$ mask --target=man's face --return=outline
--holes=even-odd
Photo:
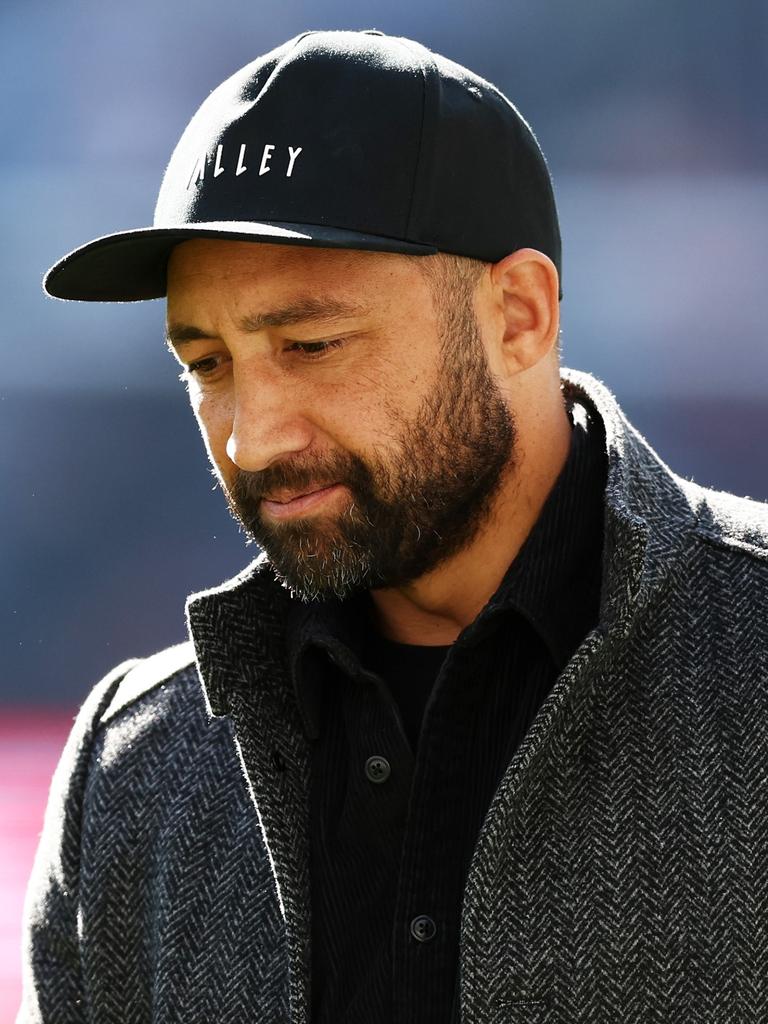
[[[445,309],[433,309],[432,289],[413,262],[397,255],[197,239],[176,247],[168,267],[168,335],[185,367],[191,402],[231,513],[249,538],[265,550],[277,575],[303,600],[334,595],[343,598],[358,590],[400,586],[415,580],[470,543],[486,522],[505,474],[512,469],[516,435],[514,420],[488,369],[484,346],[469,295],[448,294]]]

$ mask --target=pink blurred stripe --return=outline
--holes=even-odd
[[[73,710],[50,711],[25,708],[5,708],[0,713],[0,1022],[13,1022],[20,1001],[20,954],[21,920],[24,896],[42,824],[51,778],[74,718]]]

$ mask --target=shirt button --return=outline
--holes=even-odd
[[[427,942],[435,937],[437,930],[436,924],[431,917],[425,915],[421,915],[414,918],[411,922],[410,927],[410,931],[413,937],[418,941],[423,942]]]
[[[365,764],[365,772],[368,779],[374,783],[383,783],[388,779],[391,773],[391,768],[389,762],[383,756],[375,755],[368,758]]]

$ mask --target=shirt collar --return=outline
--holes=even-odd
[[[572,423],[571,441],[567,459],[528,536],[488,604],[471,628],[480,627],[482,619],[502,609],[513,609],[527,620],[546,644],[558,671],[562,671],[585,634],[598,621],[602,562],[604,494],[607,471],[603,432],[599,418],[583,403],[568,407]]]

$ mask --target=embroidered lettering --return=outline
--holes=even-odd
[[[286,173],[286,177],[291,177],[295,161],[298,156],[302,151],[304,147],[298,147],[295,149],[289,145],[289,154],[290,158],[288,168]]]
[[[186,189],[205,181],[206,165],[209,159],[212,164],[212,178],[216,179],[225,174],[232,175],[232,151],[229,149],[229,159],[225,160],[225,144],[221,143],[216,145],[215,151],[210,154],[203,152],[196,159]],[[275,152],[278,148],[276,144],[266,143],[263,147],[258,173],[260,177],[273,170],[271,162]],[[239,147],[234,173],[235,178],[249,170],[246,163],[247,151],[247,143],[241,143]],[[299,146],[295,147],[289,145],[287,167],[285,173],[286,178],[292,177],[297,159],[303,151],[303,147]]]
[[[269,172],[270,170],[268,163],[271,158],[272,151],[276,148],[275,145],[267,144],[264,147],[259,173],[260,176]]]
[[[204,178],[206,159],[206,154],[204,151],[198,158],[194,166],[188,182],[187,189],[189,189],[193,183],[198,181],[202,182]]]

